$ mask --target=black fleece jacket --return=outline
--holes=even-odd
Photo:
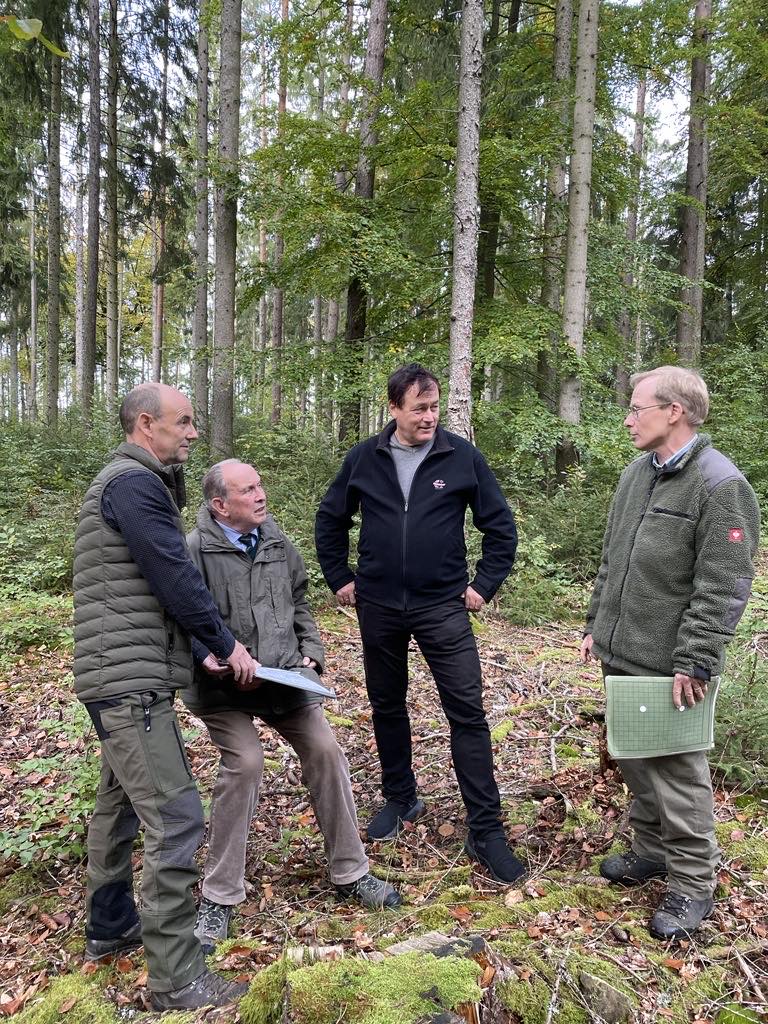
[[[358,598],[392,608],[411,609],[430,606],[459,596],[469,583],[464,535],[465,512],[470,507],[475,527],[483,533],[482,552],[471,586],[487,601],[491,599],[512,568],[518,539],[513,517],[496,479],[481,453],[464,439],[438,426],[433,447],[415,473],[407,505],[403,497],[388,442],[396,426],[392,420],[382,433],[358,444],[349,451],[338,474],[323,499],[317,513],[315,534],[318,557],[325,579],[334,593],[354,579]],[[362,512],[356,574],[349,566],[349,533],[356,511]]]

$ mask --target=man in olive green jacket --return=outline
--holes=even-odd
[[[636,447],[647,454],[631,463],[622,475],[609,514],[602,559],[589,610],[581,652],[584,660],[599,658],[605,674],[673,676],[670,700],[676,707],[691,706],[705,697],[709,681],[722,671],[726,645],[732,637],[749,597],[759,530],[759,508],[752,488],[734,464],[712,446],[708,435],[696,433],[708,414],[709,398],[704,380],[692,370],[666,366],[632,376],[633,393],[625,424]],[[662,939],[686,937],[712,912],[719,852],[715,838],[712,785],[705,751],[618,761],[633,798],[629,814],[635,835],[631,850],[605,859],[599,868],[605,877],[624,885],[637,885],[653,877],[667,877],[667,892],[650,923],[651,934]]]
[[[391,885],[372,876],[359,834],[347,763],[323,714],[320,697],[283,685],[263,681],[257,690],[245,692],[234,687],[228,670],[202,644],[192,643],[197,666],[193,682],[181,695],[190,710],[204,721],[221,757],[210,814],[209,848],[196,931],[205,951],[212,951],[217,940],[226,939],[234,907],[245,899],[244,876],[248,833],[258,800],[264,757],[254,718],[259,718],[286,739],[297,752],[324,841],[331,879],[338,891],[370,908],[395,907],[401,900]],[[296,670],[318,682],[323,668],[323,647],[306,598],[308,580],[301,556],[267,512],[265,491],[255,468],[233,459],[214,465],[202,481],[205,501],[198,514],[196,529],[188,537],[190,551],[228,627],[262,665]]]

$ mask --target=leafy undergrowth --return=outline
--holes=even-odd
[[[507,830],[531,873],[520,888],[503,888],[469,865],[463,853],[463,810],[450,764],[448,730],[426,668],[414,649],[410,695],[416,771],[429,814],[394,842],[369,847],[373,872],[397,884],[406,902],[396,913],[370,914],[336,899],[324,873],[323,847],[294,754],[270,729],[262,728],[267,761],[260,809],[253,824],[247,871],[249,894],[235,921],[236,938],[220,947],[212,966],[235,977],[253,978],[253,986],[240,1011],[245,1024],[277,1024],[285,1012],[293,1022],[407,1022],[424,1018],[425,1006],[441,1009],[474,1005],[477,971],[437,967],[426,953],[399,970],[384,952],[395,943],[435,929],[450,936],[482,935],[511,972],[498,989],[506,1020],[531,1024],[599,1020],[579,980],[586,972],[624,994],[632,1021],[723,1022],[727,1004],[751,1008],[753,1021],[768,1011],[768,806],[764,793],[717,789],[718,837],[724,852],[715,916],[688,943],[666,946],[650,939],[644,927],[663,889],[659,883],[626,892],[607,885],[596,871],[601,856],[625,843],[627,792],[600,752],[602,691],[596,670],[577,664],[578,631],[562,626],[515,629],[489,616],[477,628]],[[83,967],[84,829],[98,774],[98,748],[72,695],[69,654],[34,647],[0,678],[1,742],[0,1011],[27,1024],[67,1020],[75,1024],[113,1024],[147,1009],[146,972],[140,951],[95,972]],[[339,697],[326,708],[349,760],[353,787],[362,822],[378,804],[376,760],[356,624],[343,614],[328,612],[322,622],[331,676]],[[206,794],[210,789],[217,758],[199,721],[181,714],[192,765]],[[324,946],[343,959],[303,967],[300,953],[321,957]],[[185,1015],[184,1020],[237,1019],[232,1010]]]

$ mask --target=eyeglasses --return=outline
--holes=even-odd
[[[630,405],[628,408],[628,415],[635,419],[638,419],[641,412],[646,410],[658,408],[665,408],[673,403],[660,403],[662,404],[657,404],[641,407],[634,405]]]

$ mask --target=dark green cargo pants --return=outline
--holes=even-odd
[[[199,795],[187,760],[173,704],[173,694],[148,691],[87,705],[101,741],[102,772],[96,803],[88,834],[87,936],[98,939],[116,938],[137,922],[137,913],[133,898],[131,855],[140,823],[144,829],[141,924],[151,990],[161,992],[181,988],[204,972],[206,966],[199,942],[193,933],[197,909],[191,891],[199,875],[193,858],[203,836],[204,818]]]

